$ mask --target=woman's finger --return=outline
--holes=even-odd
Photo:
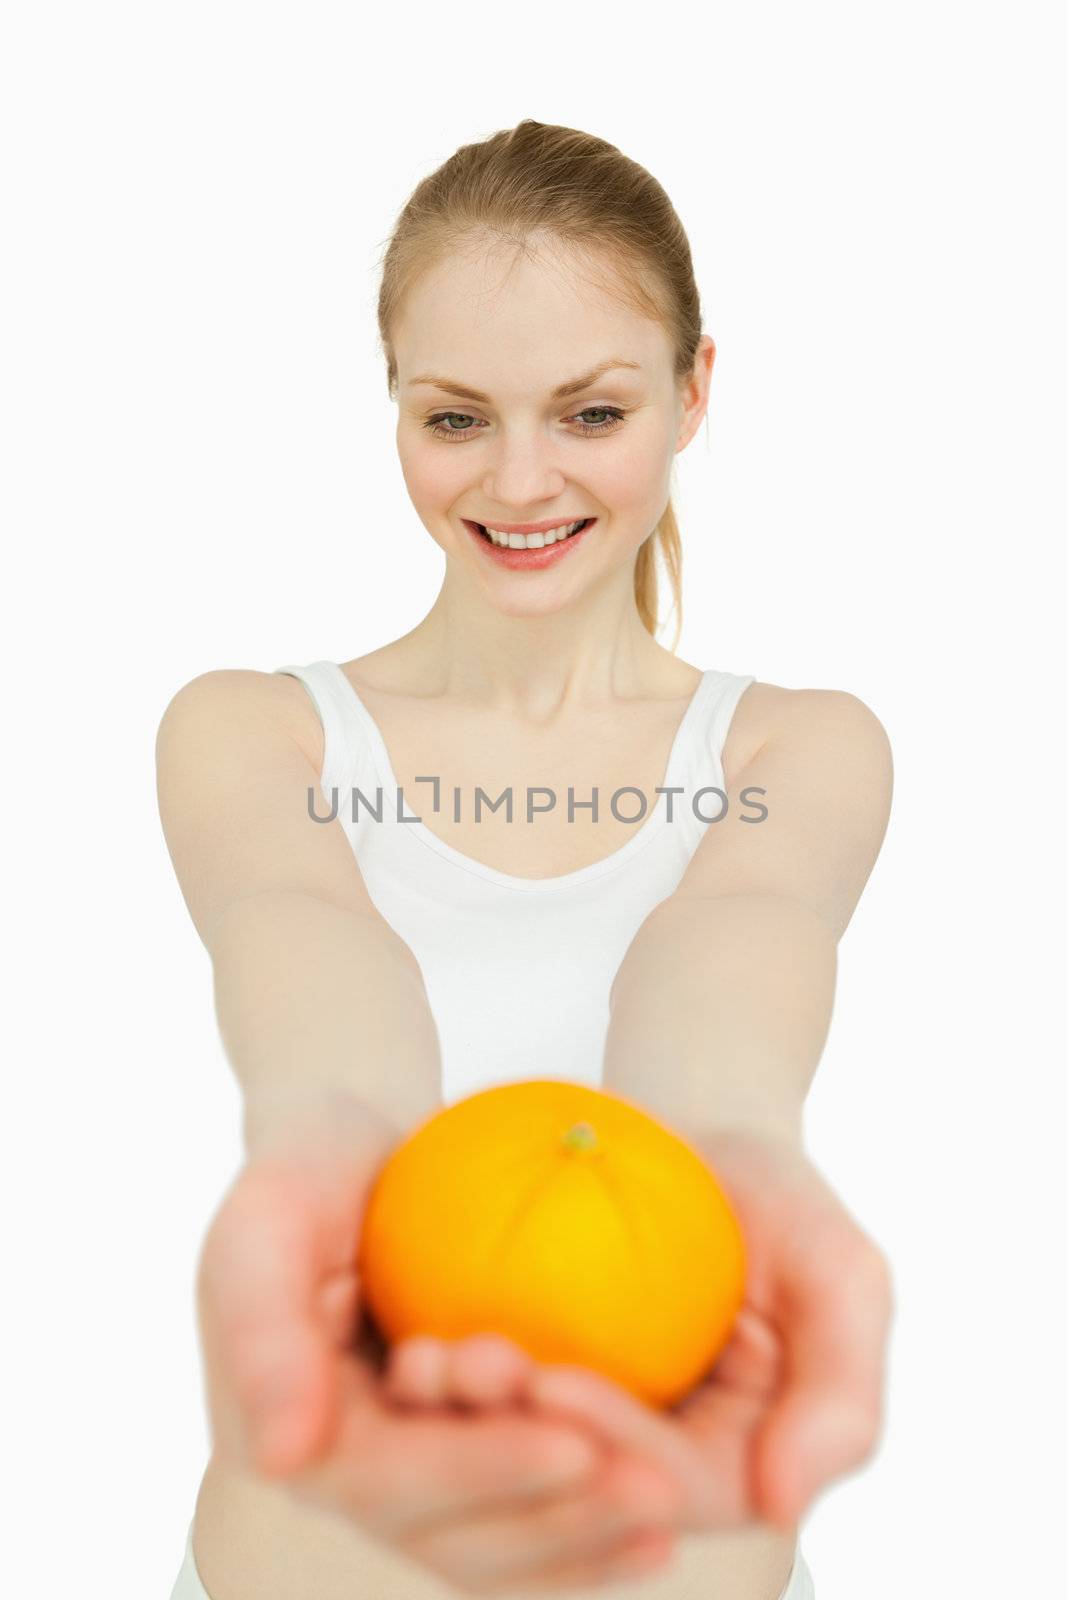
[[[502,1594],[590,1588],[636,1576],[665,1566],[674,1552],[677,1536],[670,1530],[642,1530],[629,1534],[607,1535],[585,1553],[558,1559],[516,1561],[511,1555],[503,1555],[499,1566],[486,1548],[486,1533],[480,1524],[464,1532],[454,1547],[407,1551],[408,1556],[459,1587]],[[496,1549],[490,1538],[489,1550]]]
[[[618,1446],[661,1470],[677,1489],[679,1527],[700,1528],[709,1522],[718,1500],[715,1474],[697,1445],[668,1414],[660,1414],[604,1376],[586,1368],[565,1365],[543,1366],[535,1364],[523,1387],[539,1414],[565,1416],[585,1424],[604,1442]]]
[[[873,1244],[839,1232],[835,1242],[808,1239],[800,1249],[784,1252],[776,1265],[776,1294],[786,1351],[784,1391],[763,1425],[758,1456],[759,1495],[766,1516],[783,1528],[792,1529],[815,1495],[826,1483],[861,1464],[873,1448],[880,1426],[887,1342],[892,1313],[892,1289],[884,1260]]]
[[[525,1594],[532,1588],[539,1592],[595,1588],[624,1582],[665,1570],[673,1560],[677,1542],[676,1535],[668,1532],[650,1531],[635,1534],[624,1541],[611,1553],[560,1563],[548,1567],[514,1585],[506,1584],[493,1590],[498,1594]]]
[[[527,1507],[515,1507],[489,1515],[451,1519],[420,1528],[404,1541],[405,1550],[426,1566],[468,1586],[479,1588],[491,1583],[496,1593],[502,1581],[540,1585],[539,1574],[579,1563],[592,1565],[610,1562],[638,1536],[652,1534],[669,1540],[676,1531],[673,1516],[676,1499],[672,1486],[658,1472],[638,1462],[617,1458],[607,1463],[592,1488]]]
[[[428,1336],[412,1336],[391,1347],[382,1388],[389,1399],[399,1404],[442,1405],[451,1402],[473,1406],[503,1405],[514,1401],[521,1396],[522,1381],[535,1362],[512,1341],[493,1332],[450,1341]]]
[[[320,1286],[315,1209],[302,1190],[289,1193],[282,1176],[246,1170],[224,1202],[211,1227],[202,1252],[198,1276],[198,1303],[205,1354],[215,1371],[215,1387],[227,1389],[248,1458],[266,1475],[290,1471],[326,1444],[336,1413],[340,1354],[327,1323],[338,1319],[335,1305],[325,1317],[316,1299]]]
[[[287,1485],[299,1497],[336,1506],[388,1540],[411,1536],[419,1529],[446,1518],[493,1513],[522,1501],[571,1492],[592,1482],[604,1455],[584,1430],[507,1411],[457,1415],[438,1411],[402,1410],[383,1403],[353,1363],[342,1371],[341,1427],[328,1459],[311,1463],[289,1479]]]

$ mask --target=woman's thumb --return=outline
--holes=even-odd
[[[336,1352],[316,1315],[314,1218],[307,1194],[275,1173],[246,1170],[221,1206],[204,1243],[198,1278],[198,1297],[217,1446],[236,1450],[247,1465],[268,1475],[286,1475],[312,1459],[324,1438],[338,1377]]]

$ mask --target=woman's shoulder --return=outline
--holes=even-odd
[[[839,730],[841,740],[852,738],[858,730],[886,740],[885,731],[874,711],[852,692],[839,689],[785,686],[755,679],[742,693],[731,721],[723,756],[723,767],[727,775],[743,770],[763,748],[775,741],[804,741],[810,736]]]
[[[297,678],[282,672],[240,668],[219,668],[207,670],[188,681],[172,696],[163,714],[164,719],[179,712],[186,717],[194,717],[207,727],[264,725],[288,735],[298,746],[317,772],[322,766],[324,735],[322,722],[305,686]]]

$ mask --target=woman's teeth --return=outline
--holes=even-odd
[[[489,537],[494,544],[514,549],[539,548],[561,541],[583,528],[588,520],[583,518],[574,523],[541,533],[526,535],[504,533],[487,526],[478,524],[480,531]]]

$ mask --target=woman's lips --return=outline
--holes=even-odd
[[[486,555],[498,564],[508,568],[520,570],[525,569],[537,570],[551,565],[565,556],[571,547],[583,541],[596,525],[596,518],[589,518],[585,526],[566,538],[541,547],[515,549],[495,544],[477,523],[462,518],[465,527]],[[529,531],[547,531],[545,527],[532,524]]]

